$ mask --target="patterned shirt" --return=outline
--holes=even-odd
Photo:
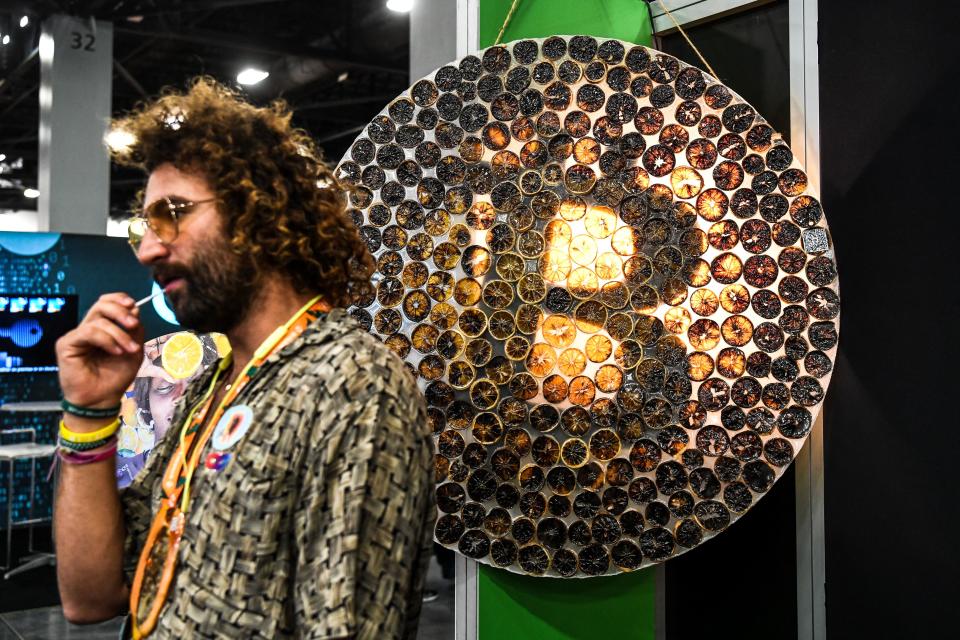
[[[201,459],[192,481],[191,499],[174,582],[152,638],[212,637],[217,638],[415,638],[435,514],[433,499],[432,441],[422,397],[401,361],[339,308],[319,318],[297,339],[269,358],[231,406],[246,405],[253,411],[253,424],[238,443],[226,451],[231,456],[223,469],[208,468]],[[162,475],[179,442],[176,426],[154,450],[132,485],[121,493],[127,536],[124,561],[131,579],[160,499]],[[184,394],[172,424],[181,426],[188,410],[201,398],[216,367],[212,367]]]

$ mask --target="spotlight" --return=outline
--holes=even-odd
[[[28,16],[25,15],[20,18],[19,24],[20,28],[24,28],[29,25],[29,20]]]
[[[1,153],[0,154],[0,162],[1,162],[5,161],[7,156],[5,154]]]
[[[413,5],[413,0],[387,0],[386,7],[391,10],[400,13],[410,12]]]
[[[23,192],[24,197],[34,199],[39,197],[40,193],[37,189],[31,188],[26,188]]]
[[[3,35],[2,40],[0,40],[0,44],[1,42],[3,46],[9,44],[10,40],[10,36],[8,35]]]
[[[237,78],[237,83],[244,85],[253,85],[257,84],[265,79],[269,76],[269,72],[253,68],[247,68],[238,73]]]

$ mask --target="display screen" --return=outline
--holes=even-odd
[[[78,325],[78,300],[76,295],[58,295],[54,296],[0,293],[0,373],[56,371],[55,344],[58,338]]]

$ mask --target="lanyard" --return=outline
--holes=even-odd
[[[186,513],[189,505],[191,479],[205,447],[225,409],[231,404],[254,376],[267,358],[300,336],[309,324],[330,307],[317,296],[308,302],[283,325],[279,327],[258,347],[250,361],[238,374],[206,424],[202,434],[200,430],[212,405],[215,389],[222,373],[232,364],[232,355],[228,355],[220,364],[205,394],[188,414],[180,431],[180,443],[163,476],[162,489],[171,507],[182,494],[180,512]]]

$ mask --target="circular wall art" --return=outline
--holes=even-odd
[[[751,106],[714,78],[664,53],[623,42],[566,35],[494,46],[439,69],[416,83],[372,120],[338,166],[337,178],[350,187],[351,214],[377,263],[377,274],[351,314],[407,362],[425,395],[436,442],[436,541],[484,563],[531,575],[582,577],[629,571],[669,559],[725,530],[767,492],[797,454],[813,425],[831,374],[838,337],[837,274],[824,214],[791,150]]]

